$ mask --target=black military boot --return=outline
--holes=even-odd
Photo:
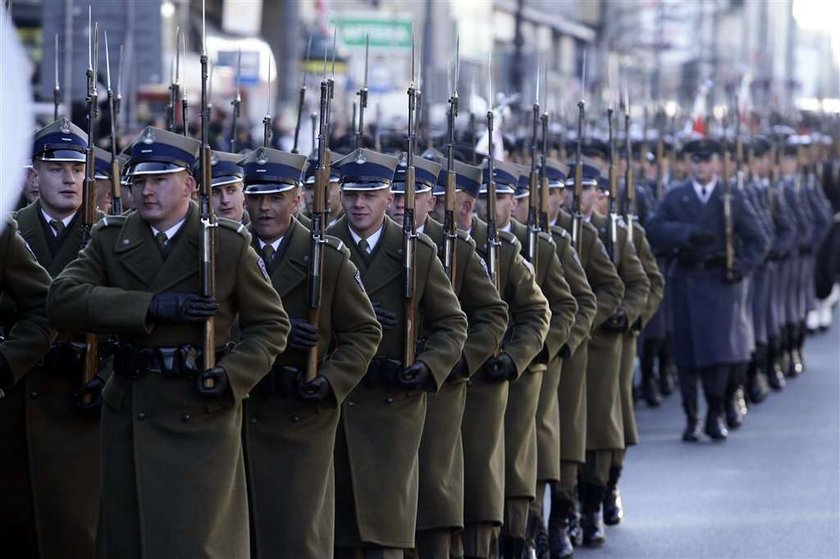
[[[778,391],[782,390],[786,385],[786,381],[780,361],[782,356],[782,345],[781,338],[775,336],[769,337],[767,348],[767,358],[765,368],[768,383],[771,389]],[[782,330],[784,333],[784,326]]]
[[[586,547],[597,547],[601,545],[605,542],[605,534],[601,518],[601,506],[604,497],[605,487],[587,482],[581,484],[582,509],[581,516],[581,528],[583,536],[583,545]]]
[[[763,344],[757,344],[752,361],[748,370],[747,375],[746,393],[751,403],[757,404],[763,401],[767,396],[769,392],[769,388],[767,379],[765,372],[767,365],[768,346]]]
[[[529,514],[526,542],[526,547],[529,554],[533,549],[533,556],[537,559],[549,559],[549,542],[548,533],[542,518],[533,514]]]
[[[704,429],[704,433],[715,441],[722,441],[727,438],[728,432],[725,426],[722,418],[723,408],[723,403],[720,398],[708,398],[708,409]]]
[[[581,517],[577,501],[572,501],[568,513],[567,534],[570,541],[575,548],[583,545],[583,536],[581,524]]]
[[[675,390],[676,366],[671,356],[669,344],[667,340],[661,346],[659,353],[659,365],[658,369],[659,375],[659,387],[660,393],[664,396],[668,396]]]
[[[800,374],[805,372],[806,368],[806,363],[804,351],[804,343],[806,335],[806,321],[799,322],[796,332],[796,347],[800,362],[801,369]]]
[[[727,394],[725,401],[725,409],[726,423],[729,429],[735,430],[739,428],[743,423],[747,413],[747,409],[743,390],[739,385]]]
[[[605,524],[610,526],[619,524],[623,516],[623,506],[618,484],[622,469],[620,466],[613,466],[610,469],[608,482],[603,503],[603,520]]]
[[[685,442],[696,442],[700,440],[701,431],[700,430],[700,423],[697,410],[697,405],[684,403],[683,406],[686,416],[686,427],[682,435],[682,440]]]
[[[799,349],[798,340],[798,324],[790,323],[787,326],[787,335],[790,358],[790,362],[787,371],[787,376],[791,378],[799,376],[803,371],[803,366]]]
[[[640,369],[641,373],[640,392],[645,401],[649,407],[654,408],[660,406],[661,400],[657,386],[654,371],[654,359],[658,353],[658,349],[661,342],[657,340],[645,340],[643,350],[640,356]]]
[[[550,559],[565,559],[573,556],[574,550],[568,531],[570,516],[575,507],[574,502],[564,496],[558,496],[552,499],[552,510],[549,518],[548,531]]]

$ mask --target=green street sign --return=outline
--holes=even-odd
[[[331,25],[337,26],[339,39],[348,47],[364,47],[366,36],[369,35],[369,43],[371,48],[403,49],[410,50],[411,46],[412,24],[411,19],[402,17],[392,18],[372,18],[368,16],[336,16],[331,19]]]

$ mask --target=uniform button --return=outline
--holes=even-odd
[[[351,400],[349,400],[346,402],[347,406],[352,407],[355,405],[355,402]]]
[[[137,414],[137,419],[140,421],[144,421],[146,417],[145,413],[141,412]]]
[[[38,396],[39,395],[37,391],[34,391],[30,392],[30,398],[32,399],[36,399]]]
[[[182,415],[182,421],[185,422],[189,422],[191,419],[191,415],[186,413]]]
[[[249,421],[251,424],[255,424],[259,421],[255,418],[253,417],[249,419]]]
[[[391,396],[387,396],[389,397],[386,397],[385,401],[387,404],[391,404],[394,402],[394,398]]]
[[[300,417],[296,415],[291,417],[291,421],[294,423],[296,423],[300,421]]]

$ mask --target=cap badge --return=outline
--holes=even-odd
[[[264,148],[260,148],[258,149],[256,162],[260,165],[265,165],[268,161],[268,159]]]
[[[363,153],[362,151],[358,152],[355,159],[355,163],[358,164],[363,164],[367,162],[367,160]]]
[[[60,128],[61,132],[65,134],[69,134],[71,132],[70,123],[66,118],[62,117],[60,121]]]
[[[152,128],[149,127],[144,130],[141,141],[146,144],[152,144],[156,141],[156,137]]]

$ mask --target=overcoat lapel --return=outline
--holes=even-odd
[[[43,228],[40,219],[40,204],[36,201],[19,211],[16,216],[19,226],[19,231],[29,247],[32,250],[38,261],[43,267],[49,270],[52,266],[53,256],[49,248],[48,242],[44,235]]]
[[[282,299],[297,287],[307,277],[308,245],[308,236],[304,234],[307,230],[294,219],[282,242],[278,253],[269,269],[272,284]],[[294,255],[304,255],[303,257]],[[256,243],[256,234],[254,238]]]
[[[77,258],[81,248],[82,238],[82,225],[79,212],[77,212],[65,237],[49,268],[51,275],[57,275],[68,264]]]
[[[389,284],[402,274],[402,234],[395,224],[386,216],[382,234],[377,247],[371,255],[370,264],[361,275],[368,295],[373,295],[380,289]]]

